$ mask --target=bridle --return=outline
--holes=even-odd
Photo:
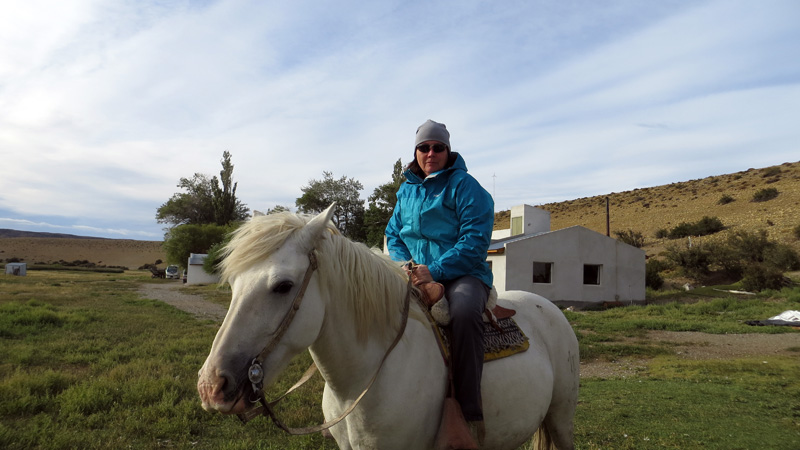
[[[276,404],[311,378],[317,370],[316,364],[312,363],[300,380],[282,395],[271,402],[267,401],[263,388],[263,362],[274,349],[288,329],[300,305],[314,271],[318,268],[318,263],[313,249],[308,256],[309,264],[301,286],[294,298],[290,307],[281,322],[272,339],[265,347],[252,361],[247,373],[255,398],[251,399],[251,403],[259,405],[237,415],[244,424],[261,415],[267,416],[280,428],[291,435],[300,435],[318,432],[329,428],[337,424],[352,412],[374,383],[384,363],[403,335],[407,324],[412,289],[410,277],[404,302],[400,330],[392,343],[384,355],[373,376],[363,391],[343,413],[336,418],[316,426],[300,428],[292,428],[285,425],[277,416],[273,408]]]

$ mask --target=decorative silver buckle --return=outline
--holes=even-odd
[[[256,359],[254,359],[251,364],[248,370],[248,378],[251,383],[253,391],[257,398],[260,396],[261,391],[263,387],[263,380],[264,374],[263,369],[260,362]],[[254,403],[258,400],[256,399]]]

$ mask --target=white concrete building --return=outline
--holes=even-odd
[[[204,271],[203,264],[208,255],[206,254],[196,254],[192,253],[188,259],[187,272],[187,280],[186,284],[211,284],[219,282],[219,276],[215,274],[209,274]]]
[[[558,304],[566,306],[573,305],[583,306],[606,302],[643,303],[645,299],[645,251],[580,226],[575,226],[550,232],[550,213],[528,205],[521,205],[511,209],[511,229],[494,231],[487,259],[491,265],[497,290],[522,290],[536,293]]]

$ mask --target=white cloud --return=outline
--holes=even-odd
[[[800,9],[793,1],[746,2],[742,1],[666,2],[552,2],[542,0],[499,5],[476,2],[269,3],[240,1],[166,3],[154,2],[28,2],[5,11],[0,21],[0,178],[0,208],[29,216],[52,214],[102,222],[111,216],[129,223],[148,223],[147,229],[160,235],[154,210],[175,192],[178,179],[197,173],[217,174],[223,149],[232,152],[239,197],[252,208],[265,210],[278,204],[293,206],[302,186],[326,170],[362,181],[362,199],[387,180],[397,158],[409,162],[414,129],[428,117],[448,124],[456,150],[464,152],[470,170],[497,198],[497,206],[564,200],[789,161],[799,134],[791,119],[798,116],[800,68],[797,21]]]

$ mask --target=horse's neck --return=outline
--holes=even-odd
[[[356,335],[356,327],[350,321],[349,314],[342,308],[334,305],[327,308],[325,320],[320,335],[310,349],[319,370],[328,385],[337,391],[346,392],[352,384],[357,386],[359,381],[368,380],[372,375],[367,373],[375,368],[370,369],[380,357],[380,348],[375,339],[359,340]]]
[[[380,365],[399,329],[393,329],[384,336],[373,335],[361,340],[357,338],[355,326],[347,322],[349,314],[340,308],[329,306],[325,321],[319,337],[309,349],[319,369],[329,388],[343,397],[352,397],[359,394],[366,386]],[[381,370],[387,370],[387,366],[393,366],[394,370],[403,365],[415,367],[431,363],[431,355],[438,356],[438,350],[426,334],[425,325],[410,317],[402,338],[394,349]]]

